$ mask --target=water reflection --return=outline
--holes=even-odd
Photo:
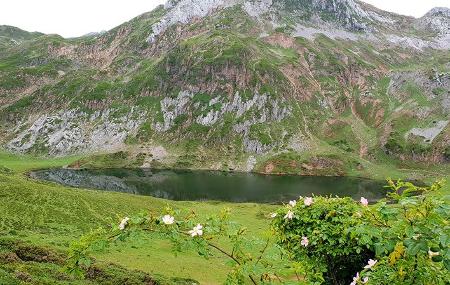
[[[386,192],[383,187],[386,182],[350,177],[312,177],[290,176],[267,176],[255,174],[239,173],[231,173],[208,171],[157,170],[147,169],[113,169],[91,170],[55,169],[36,171],[31,174],[35,178],[56,182],[64,185],[83,188],[88,188],[152,196],[166,199],[192,201],[213,200],[237,202],[280,203],[303,196],[318,195],[348,196],[359,200],[360,197],[366,197],[370,201],[374,201],[384,197]]]

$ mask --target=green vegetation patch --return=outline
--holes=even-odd
[[[90,285],[99,284],[127,284],[131,285],[146,284],[196,284],[196,280],[180,279],[171,279],[160,276],[153,277],[146,273],[127,269],[118,265],[97,263],[85,265],[83,276],[75,275],[71,274],[65,270],[67,255],[64,253],[48,247],[38,246],[26,242],[10,239],[1,238],[0,241],[0,284],[4,284],[17,285],[26,283],[37,284],[86,284]]]

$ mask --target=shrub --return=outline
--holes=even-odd
[[[428,187],[418,187],[408,182],[394,182],[390,180],[388,187],[392,190],[388,195],[388,199],[379,202],[372,207],[365,209],[363,222],[352,230],[354,234],[367,236],[372,242],[372,247],[378,260],[378,264],[370,270],[364,270],[360,275],[369,278],[371,284],[450,284],[450,226],[448,222],[450,217],[450,206],[443,200],[436,196],[436,191],[442,187],[443,182],[437,182]]]
[[[350,233],[347,229],[357,227],[361,222],[360,216],[362,208],[350,198],[336,198],[314,197],[301,199],[295,207],[289,205],[279,210],[276,218],[273,223],[273,228],[279,244],[289,253],[291,259],[309,265],[299,273],[310,276],[308,270],[312,270],[315,276],[320,276],[319,280],[309,280],[314,282],[319,281],[329,284],[342,284],[342,280],[349,280],[357,270],[363,266],[375,254],[370,249],[370,240],[363,236]],[[288,212],[294,213],[292,219],[286,216]],[[312,205],[308,205],[308,200],[312,201]]]
[[[367,201],[363,197],[361,206],[347,198],[305,198],[300,205],[293,203],[286,208],[280,209],[273,224],[274,232],[278,239],[278,243],[289,253],[290,259],[300,263],[299,272],[311,282],[325,282],[325,284],[349,284],[353,278],[353,284],[450,284],[450,228],[449,224],[450,206],[442,200],[436,197],[434,193],[442,187],[442,182],[437,182],[429,187],[418,187],[408,182],[388,180],[388,186],[391,190],[387,198],[369,207],[365,205]],[[313,278],[307,277],[313,273]],[[306,203],[307,199],[313,199]]]

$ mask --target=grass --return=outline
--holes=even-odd
[[[232,218],[247,227],[250,235],[260,235],[267,227],[268,223],[263,214],[270,212],[274,206],[253,204],[236,204],[213,202],[177,202],[128,194],[68,188],[53,183],[36,181],[23,175],[28,171],[33,169],[62,166],[75,161],[76,157],[47,160],[25,156],[16,156],[0,153],[0,165],[14,171],[13,173],[0,172],[0,217],[0,231],[2,238],[11,238],[24,241],[35,245],[48,247],[57,250],[66,251],[70,242],[79,238],[82,234],[98,227],[116,223],[124,216],[134,214],[143,210],[158,212],[168,204],[172,207],[184,210],[193,209],[201,216],[217,213],[225,207],[232,208]],[[228,270],[225,259],[219,256],[213,257],[218,263],[203,259],[193,252],[174,255],[168,242],[153,237],[138,240],[133,240],[104,252],[95,254],[98,262],[105,264],[112,262],[130,269],[138,269],[153,275],[163,275],[173,277],[192,278],[204,284],[223,284]]]
[[[31,170],[45,168],[58,167],[62,166],[67,165],[79,159],[79,156],[75,156],[60,158],[51,158],[53,159],[46,158],[42,158],[26,155],[19,156],[5,152],[0,150],[0,166],[3,166],[20,173],[24,173]]]
[[[76,240],[83,234],[100,226],[106,226],[112,223],[116,225],[122,217],[146,210],[158,213],[167,205],[183,210],[193,209],[201,216],[217,213],[225,207],[232,208],[232,219],[247,227],[249,235],[262,235],[269,225],[264,215],[272,211],[277,206],[252,204],[236,204],[217,202],[178,202],[149,197],[120,193],[68,188],[53,183],[37,181],[27,177],[25,173],[33,169],[63,166],[74,162],[79,157],[44,159],[27,156],[17,156],[1,152],[0,157],[0,236],[4,239],[21,240],[34,246],[40,246],[65,253],[71,241]],[[147,236],[143,238],[130,240],[124,243],[115,245],[106,251],[94,254],[98,263],[106,268],[112,263],[127,270],[139,270],[154,276],[165,276],[194,279],[203,284],[222,284],[229,269],[224,258],[218,254],[210,260],[203,259],[194,252],[188,252],[174,255],[169,243],[155,236]],[[410,177],[416,174],[430,181],[438,177],[450,178],[448,167],[431,167],[426,170],[419,168],[415,170],[402,170],[401,165],[383,162],[378,165],[367,161],[364,166],[368,176],[382,179],[386,177],[401,178]],[[43,271],[48,270],[50,281],[56,273],[59,266],[52,264],[33,263],[20,266],[20,270],[30,275],[36,274],[40,275]],[[439,194],[447,196],[450,192],[449,184]],[[121,278],[123,271],[117,269],[117,275],[113,278]],[[89,280],[94,284],[99,281]],[[9,269],[5,265],[3,270]],[[76,280],[71,284],[78,284]],[[349,173],[350,176],[358,173]],[[2,269],[0,262],[0,274]]]

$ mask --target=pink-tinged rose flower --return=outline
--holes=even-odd
[[[362,197],[361,197],[360,201],[363,206],[368,206],[368,200],[366,198]]]
[[[303,236],[301,241],[301,245],[305,247],[307,247],[309,245],[309,241],[308,238]]]
[[[363,268],[368,269],[369,269],[373,267],[377,262],[377,260],[375,260],[369,259],[368,264]]]
[[[289,205],[292,207],[295,207],[297,203],[295,200],[291,200],[293,201],[289,201]]]
[[[311,197],[308,197],[304,198],[304,205],[308,206],[312,205],[313,201],[313,198]]]
[[[284,217],[284,219],[292,220],[294,218],[294,214],[290,209]]]
[[[364,277],[362,281],[363,284],[366,284],[368,282],[369,278],[368,277]]]

